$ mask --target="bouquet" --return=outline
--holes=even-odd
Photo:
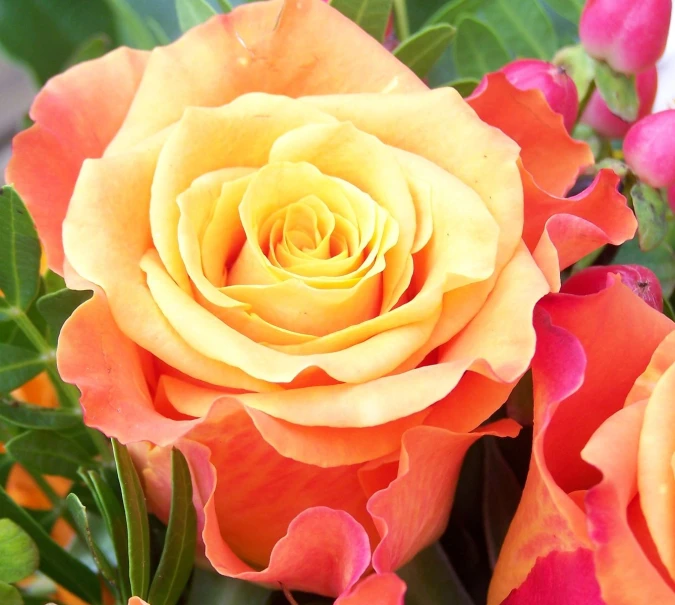
[[[671,0],[355,0],[262,0],[231,7],[228,1],[1,0],[0,46],[29,72],[40,89],[13,139],[0,206],[0,604],[313,605],[663,605],[675,603],[675,253],[675,57],[665,56],[672,10]]]

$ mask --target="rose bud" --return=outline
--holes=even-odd
[[[590,126],[601,135],[608,138],[620,138],[624,137],[633,123],[624,120],[612,113],[598,91],[595,90],[582,116],[581,122]],[[656,68],[652,67],[637,75],[636,80],[637,91],[639,100],[638,120],[651,112],[657,92],[658,76]]]
[[[672,6],[672,0],[589,0],[586,4],[580,20],[580,37],[585,50],[594,58],[606,61],[615,71],[631,74],[640,72],[654,65],[664,52],[668,35]]]
[[[675,184],[675,110],[668,110],[645,117],[632,126],[626,136],[623,148],[626,162],[634,173],[644,182],[654,188],[670,187]]]
[[[613,265],[609,266],[594,266],[583,270],[569,278],[562,286],[561,292],[569,294],[588,294],[601,291],[611,286],[618,276],[623,284],[629,288],[649,305],[659,311],[663,310],[662,288],[656,275],[648,268],[638,265]]]
[[[501,69],[511,84],[522,90],[538,89],[543,94],[552,110],[562,115],[566,127],[569,132],[573,128],[578,114],[579,104],[577,89],[573,81],[562,68],[542,60],[528,59],[512,61]]]

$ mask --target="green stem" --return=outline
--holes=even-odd
[[[393,8],[396,28],[396,32],[400,41],[403,41],[410,37],[410,28],[407,9],[406,0],[393,0]]]
[[[579,122],[581,118],[597,87],[595,80],[592,80],[588,87],[587,91],[583,98],[580,102],[578,114],[577,118],[577,122]]]

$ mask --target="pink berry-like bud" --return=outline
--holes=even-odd
[[[631,127],[626,136],[623,149],[626,162],[639,179],[654,188],[667,188],[675,185],[675,110],[666,110],[643,118]]]
[[[625,136],[632,124],[620,118],[612,113],[598,91],[595,90],[582,116],[581,122],[590,126],[601,135],[608,138],[621,138]],[[651,112],[657,91],[658,78],[657,69],[653,67],[637,75],[636,83],[639,101],[638,120]]]
[[[612,285],[618,274],[622,283],[629,288],[649,305],[659,311],[663,311],[663,299],[661,285],[656,275],[648,268],[638,265],[611,265],[609,266],[594,266],[583,270],[569,278],[562,286],[561,292],[569,294],[589,295],[600,291]]]
[[[639,72],[653,66],[664,52],[668,35],[673,0],[588,0],[581,16],[580,27],[580,38],[585,49],[592,57],[605,61],[616,71],[630,74]]]
[[[579,107],[579,102],[577,89],[573,81],[562,68],[541,60],[527,59],[512,61],[501,69],[511,84],[522,90],[538,89],[542,92],[552,110],[562,115],[567,130],[571,131],[575,123]]]

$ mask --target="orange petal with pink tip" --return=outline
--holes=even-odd
[[[406,589],[406,585],[399,577],[392,573],[370,575],[360,582],[347,594],[340,597],[335,601],[335,605],[403,605]]]
[[[64,257],[61,234],[61,228],[79,171],[85,159],[101,157],[123,122],[143,74],[149,53],[122,47],[98,59],[82,63],[51,79],[37,96],[29,113],[35,124],[13,139],[13,154],[6,171],[5,180],[17,188],[24,200],[36,224],[51,269],[62,275]]]

